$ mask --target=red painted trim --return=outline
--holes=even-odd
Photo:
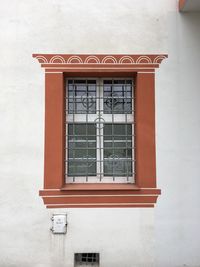
[[[178,5],[180,13],[182,11],[183,11],[184,8],[186,3],[186,0],[179,0]]]
[[[103,195],[160,195],[162,190],[154,188],[150,189],[139,189],[135,191],[131,190],[132,189],[126,190],[124,190],[123,187],[120,189],[116,190],[114,186],[108,190],[103,190],[99,189],[89,190],[87,188],[80,190],[75,186],[73,190],[64,190],[66,191],[60,190],[50,190],[46,189],[42,190],[39,191],[40,196],[56,196],[69,195],[67,196],[73,195],[73,196],[96,195],[94,196]]]
[[[118,63],[114,64],[78,64],[45,64],[41,64],[41,67],[48,69],[49,68],[55,68],[59,67],[59,69],[62,68],[66,68],[66,69],[70,67],[71,68],[97,68],[95,69],[102,68],[118,68],[122,69],[131,68],[146,68],[151,67],[152,69],[160,67],[159,66],[159,64],[152,63],[148,64],[143,63],[135,64],[121,64]]]
[[[124,75],[125,78],[125,73],[127,77],[131,77],[127,75],[130,74],[132,75],[137,72],[150,72],[150,73],[155,71],[154,68],[147,68],[149,69],[143,68],[106,68],[89,68],[73,68],[69,67],[69,68],[48,69],[49,68],[45,69],[45,73],[63,73],[61,72],[67,73],[71,78],[72,74],[74,77],[78,75],[77,74],[81,75],[87,73],[89,73],[91,76],[94,72],[95,74],[98,72],[99,77],[102,77],[101,73],[105,73],[109,74],[114,72],[117,76],[115,77],[121,77],[121,73],[122,74]],[[74,74],[76,75],[73,75]]]
[[[136,134],[136,182],[139,187],[143,187],[152,188],[156,187],[156,172],[155,139],[155,103],[154,96],[155,98],[154,87],[154,73],[147,74],[145,73],[138,73],[136,79],[136,93],[135,97],[136,99],[135,114],[136,128],[135,126]]]
[[[40,191],[40,195],[43,199],[45,205],[49,208],[78,207],[154,207],[158,196],[161,192],[156,186],[155,130],[154,75],[155,69],[167,55],[71,55],[33,54],[45,69],[45,152],[44,175],[44,189]],[[135,126],[136,136],[135,142],[136,150],[136,184],[65,184],[64,180],[65,140],[65,91],[64,80],[66,76],[75,77],[134,77],[136,84]]]
[[[64,108],[63,104],[64,94],[64,77],[62,73],[55,74],[46,74],[45,77],[45,146],[44,169],[44,188],[61,188],[63,185],[64,161],[63,162],[64,155],[63,151],[64,143],[64,114],[63,110]]]
[[[56,196],[43,197],[43,200],[45,205],[52,204],[61,204],[59,205],[66,204],[77,204],[75,205],[81,204],[85,204],[89,205],[94,204],[103,204],[107,203],[108,204],[113,204],[124,203],[122,204],[131,203],[139,203],[143,204],[148,203],[156,203],[157,197],[158,196],[119,196],[121,197],[115,195],[111,196],[106,196],[102,197],[98,196],[93,197],[93,196],[76,197],[72,197]]]
[[[145,207],[149,205],[155,204],[158,196],[161,193],[159,189],[142,189],[135,191],[130,190],[126,191],[122,190],[124,189],[119,190],[111,189],[108,191],[102,190],[92,190],[94,191],[86,190],[70,190],[64,191],[50,190],[52,191],[44,190],[40,190],[40,196],[42,196],[44,202],[47,206],[52,205],[57,205],[61,206],[66,205],[66,207],[108,207],[115,206],[119,207],[120,202],[120,207],[125,206],[134,207],[140,205],[140,207]]]
[[[37,58],[39,62],[39,63],[44,64],[58,64],[57,63],[61,65],[65,64],[78,65],[97,65],[102,64],[107,65],[111,64],[112,65],[120,64],[121,65],[132,64],[136,63],[137,64],[147,64],[145,63],[152,64],[160,64],[165,57],[166,59],[167,55],[165,54],[152,54],[144,55],[146,54],[134,55],[125,55],[113,54],[109,55],[103,54],[97,54],[93,55],[81,54],[74,55],[70,54],[33,54],[33,57]]]
[[[106,205],[100,204],[102,205],[48,205],[45,207],[50,209],[52,208],[56,209],[54,208],[153,208],[154,206],[154,204],[142,204],[140,205],[136,204],[126,205],[128,204],[118,205],[111,205],[113,204]]]

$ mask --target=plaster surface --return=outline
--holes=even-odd
[[[200,212],[199,205],[200,199],[199,188],[200,158],[199,79],[200,55],[199,51],[200,43],[200,18],[198,14],[178,14],[177,9],[177,1],[173,0],[104,0],[68,1],[45,0],[26,1],[13,0],[12,2],[2,1],[0,11],[0,49],[1,53],[0,106],[1,135],[0,142],[0,267],[73,267],[73,253],[95,251],[100,253],[102,267],[200,267],[200,245],[199,228]],[[169,57],[156,72],[156,111],[157,133],[157,173],[158,187],[163,190],[155,209],[68,209],[63,211],[68,212],[68,233],[64,236],[52,235],[49,230],[51,214],[57,210],[46,210],[38,194],[43,185],[44,93],[44,74],[36,61],[30,56],[34,53],[124,53],[130,54],[145,53],[168,53]]]

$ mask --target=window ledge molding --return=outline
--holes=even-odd
[[[67,188],[65,187],[59,190],[55,189],[48,189],[40,190],[40,196],[42,196],[45,205],[49,208],[53,208],[60,207],[58,208],[81,207],[142,207],[153,207],[156,202],[158,197],[161,193],[161,190],[154,188],[143,188],[145,189],[137,188],[125,188],[125,186],[121,188],[104,188],[106,189],[96,187],[90,188],[79,188],[75,187]]]
[[[98,54],[81,54],[77,55],[65,54],[33,54],[33,57],[37,59],[41,66],[45,71],[45,148],[44,171],[44,189],[39,191],[39,195],[43,198],[44,203],[47,208],[104,207],[154,207],[161,190],[156,188],[155,123],[155,95],[154,91],[155,83],[155,69],[158,68],[163,59],[169,57],[165,54],[116,55]],[[64,101],[64,80],[65,76],[90,76],[102,77],[105,75],[115,75],[115,77],[136,77],[136,148],[136,171],[135,184],[65,184],[64,179]]]

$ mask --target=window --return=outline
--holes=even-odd
[[[65,155],[66,159],[66,183],[83,183],[87,182],[92,183],[96,182],[109,183],[127,183],[134,182],[134,100],[133,79],[113,79],[103,78],[101,79],[67,79],[66,86],[66,112],[67,110],[66,121],[67,132],[66,139],[67,147]]]
[[[155,129],[155,69],[159,67],[162,60],[168,56],[164,55],[68,55],[34,54],[33,57],[37,58],[45,72],[45,138],[44,173],[44,188],[40,190],[40,194],[47,208],[88,207],[154,207],[158,197],[161,192],[156,185]]]

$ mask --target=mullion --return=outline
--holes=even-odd
[[[74,120],[75,122],[76,105],[75,99],[76,93],[76,85],[74,85],[74,79],[73,81],[73,104],[74,106],[75,104],[75,108],[73,105],[73,121],[72,127],[73,131],[73,136],[75,136],[75,125]],[[72,160],[73,164],[73,175],[75,174],[75,165],[74,163],[75,157],[74,142],[73,144],[73,162]],[[75,176],[73,176],[73,181],[74,183],[75,181]]]
[[[68,131],[69,126],[66,121],[67,121],[68,114],[70,113],[69,95],[69,93],[70,89],[69,89],[71,85],[68,83],[70,82],[66,83],[67,91],[65,87],[65,99],[66,97],[65,104],[66,102],[65,107],[65,113],[66,117],[65,118],[65,122],[66,126],[64,131],[65,135],[68,134],[69,129]],[[68,157],[67,159],[69,159],[69,138],[68,136],[66,139],[65,137],[65,152],[64,167],[64,171],[66,174],[66,169],[68,173],[69,171],[69,161],[66,161],[66,154]],[[66,150],[67,148],[67,152]],[[67,163],[67,167],[66,165]]]
[[[114,124],[113,126],[114,122],[114,113],[113,102],[114,104],[113,92],[114,82],[112,78],[111,93],[112,98],[111,101],[111,106],[112,122],[111,126],[112,128],[111,132],[112,134],[112,175],[113,181],[115,180],[114,173],[114,168],[115,164],[114,160],[115,156],[114,151]]]
[[[99,148],[98,146],[99,152],[100,164],[99,168],[100,166],[100,182],[102,179],[102,146],[101,142],[102,132],[100,124],[101,125],[100,117],[101,119],[101,87],[99,82],[98,87],[98,92],[99,100],[98,102],[99,110],[98,114],[99,118],[99,123],[98,127],[99,135]]]
[[[126,159],[128,158],[127,151],[128,153],[127,140],[127,109],[126,112],[124,108],[125,116],[125,122],[126,124],[125,128],[126,142]],[[128,180],[128,164],[129,163],[125,162],[125,166],[124,166],[126,170],[127,182]],[[127,88],[125,83],[125,102],[127,105]],[[124,95],[124,92],[123,93]]]
[[[99,135],[97,126],[97,122],[95,120],[96,137],[95,135],[96,139],[96,159],[95,163],[96,169],[96,175],[98,179],[99,173],[98,175],[99,171]],[[99,84],[98,79],[95,84],[95,113],[97,117],[98,115],[98,107],[99,103],[98,105],[99,97]]]
[[[134,122],[135,124],[135,82],[132,82],[132,87],[131,94],[132,92],[131,107],[132,112],[134,115]],[[134,151],[134,155],[133,154],[133,148],[132,151],[132,160],[131,164],[132,170],[131,168],[132,173],[134,173],[135,175],[136,170],[135,159],[135,148]],[[135,141],[135,127],[133,127],[134,125],[133,123],[132,125],[132,148],[134,145],[134,149],[136,144]],[[134,163],[134,169],[133,166],[133,161]],[[134,161],[133,159],[133,156],[134,157]],[[134,128],[134,132],[133,130]]]
[[[133,141],[134,134],[133,130],[133,126],[135,122],[134,122],[133,122],[131,126],[131,130],[132,136],[127,135],[128,141],[129,142],[131,141],[131,161],[127,161],[127,168],[129,173],[129,177],[131,174],[132,176],[134,172],[133,169],[133,149],[135,149]],[[127,85],[131,88],[129,89],[130,91],[130,96],[129,105],[129,109],[126,111],[132,114],[133,120],[134,121],[133,112],[134,112],[133,109],[133,103],[132,105],[133,97],[133,85],[132,80],[130,84],[131,85]],[[130,139],[131,137],[131,140]]]

